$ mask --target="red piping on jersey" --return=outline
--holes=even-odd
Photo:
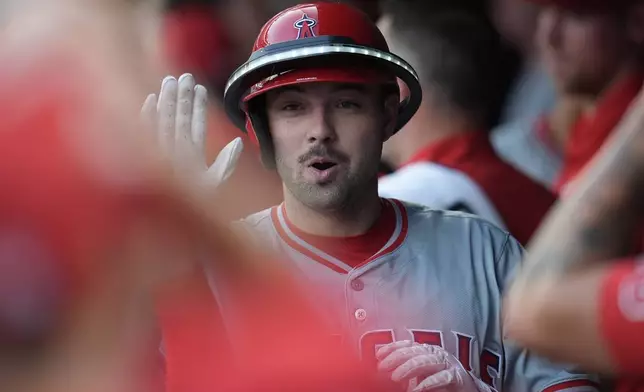
[[[278,213],[278,208],[281,208],[283,206],[276,206],[271,209],[271,217],[273,221],[273,224],[278,234],[281,238],[288,246],[307,257],[320,263],[331,269],[336,272],[341,273],[347,273],[347,271],[324,259],[292,240],[289,236],[284,230],[279,220]]]
[[[398,208],[401,218],[401,230],[398,236],[391,245],[372,256],[356,267],[356,268],[361,267],[384,255],[385,255],[394,251],[403,243],[407,235],[408,229],[408,218],[405,207],[402,202],[396,199],[387,199],[394,203]]]
[[[400,227],[400,231],[395,239],[390,245],[365,259],[362,259],[357,262],[354,260],[343,260],[332,255],[335,252],[330,252],[313,245],[297,234],[298,229],[289,224],[284,210],[284,206],[274,207],[271,211],[271,216],[275,228],[279,236],[289,247],[331,269],[336,272],[346,274],[352,269],[363,266],[378,258],[395,250],[403,243],[407,235],[408,229],[408,217],[404,204],[397,200],[391,199],[382,199],[383,203],[387,203],[384,208],[390,207],[394,212],[394,226],[389,230],[390,234],[381,246],[390,242],[398,227],[397,222],[397,215],[400,214],[401,220]],[[278,212],[278,208],[282,208],[282,213],[286,221],[286,223],[297,238],[306,243],[311,247],[318,250],[322,253],[330,254],[344,264],[346,264],[346,269],[338,266],[294,241],[284,229],[279,219]],[[390,220],[386,217],[382,216],[374,226],[383,224],[388,225],[383,220]],[[395,214],[394,204],[400,213]],[[371,236],[369,232],[364,235]],[[340,237],[337,241],[343,241]],[[389,215],[384,213],[383,215]]]

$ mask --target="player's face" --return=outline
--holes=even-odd
[[[537,42],[543,58],[558,87],[565,93],[596,95],[602,91],[616,74],[622,65],[628,51],[627,35],[624,28],[619,25],[617,17],[595,13],[589,14],[575,13],[558,9],[553,7],[542,9],[539,19],[537,31]]]
[[[287,191],[303,204],[318,210],[339,210],[368,190],[374,193],[383,142],[391,132],[388,124],[393,123],[391,113],[387,110],[379,86],[350,85],[331,83],[308,83],[272,91],[267,94],[267,108],[270,131],[274,142],[277,169]]]

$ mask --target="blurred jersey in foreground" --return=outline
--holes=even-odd
[[[52,8],[43,3],[36,21],[14,19],[13,30],[0,44],[0,182],[0,334],[0,390],[39,392],[74,391],[137,392],[161,388],[152,381],[159,340],[156,309],[175,338],[166,342],[170,391],[314,391],[319,390],[376,391],[383,386],[336,346],[290,282],[289,277],[268,260],[273,256],[255,251],[232,235],[211,206],[216,205],[223,211],[245,201],[242,194],[230,199],[220,195],[206,197],[190,178],[174,175],[171,161],[156,151],[153,134],[138,124],[138,110],[147,88],[150,59],[140,55],[147,52],[132,50],[141,39],[137,19],[129,2],[77,2],[66,0]],[[214,313],[208,313],[185,288],[206,264],[225,280],[239,310],[235,334],[247,338],[229,352],[225,329]],[[209,320],[195,331],[195,320]]]

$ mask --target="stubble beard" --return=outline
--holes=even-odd
[[[352,205],[352,200],[356,198],[356,193],[359,192],[359,187],[356,183],[356,179],[349,176],[343,176],[325,184],[312,184],[297,180],[288,182],[284,182],[289,192],[301,203],[312,210],[322,212],[336,212],[344,210]]]
[[[278,172],[287,191],[297,200],[303,205],[314,211],[320,212],[335,213],[356,207],[361,199],[364,192],[369,189],[367,176],[348,173],[343,173],[332,181],[325,184],[314,184],[308,183],[296,175],[293,175],[293,171],[278,161],[277,168]]]

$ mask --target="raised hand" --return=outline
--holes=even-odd
[[[178,80],[172,76],[164,77],[159,95],[151,94],[145,100],[142,111],[143,120],[150,128],[155,130],[158,142],[162,149],[174,157],[176,169],[187,175],[197,175],[203,177],[204,185],[215,187],[227,180],[233,172],[243,148],[242,138],[236,138],[223,148],[212,165],[208,166],[205,156],[205,141],[207,129],[207,91],[205,87],[196,83],[194,77],[190,74],[183,74]]]

